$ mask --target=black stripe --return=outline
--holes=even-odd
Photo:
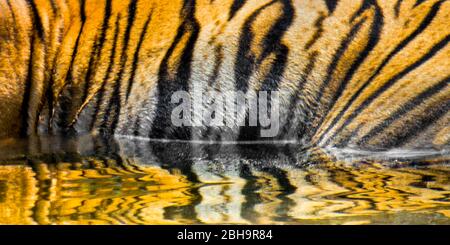
[[[415,8],[416,7],[422,4],[425,0],[416,0],[416,2],[413,7]]]
[[[86,20],[85,4],[86,0],[79,0],[80,4],[80,17],[82,22],[84,23]]]
[[[114,38],[109,59],[107,71],[106,70],[104,78],[102,81],[102,85],[97,95],[96,107],[95,108],[94,113],[94,117],[91,123],[90,127],[91,131],[92,131],[94,127],[100,112],[100,107],[103,101],[107,83],[108,79],[111,74],[112,66],[113,68],[115,54],[117,43],[119,31],[119,27],[120,15],[119,15],[116,20],[115,25]],[[101,128],[100,127],[101,132],[105,134],[105,129]]]
[[[218,75],[223,62],[223,48],[222,44],[218,44],[214,49],[215,57],[216,58],[212,74],[208,80],[208,87],[213,90],[215,86],[217,82]],[[213,127],[207,127],[202,133],[202,138],[214,139],[214,141],[220,141],[221,137],[221,135],[219,134],[215,134]],[[215,42],[215,37],[213,37],[211,42]],[[219,88],[215,88],[217,90],[219,90]]]
[[[325,15],[321,13],[317,20],[315,22],[314,26],[316,29],[315,33],[313,35],[310,40],[307,41],[309,42],[306,42],[304,49],[307,50],[311,48],[322,35],[323,31],[323,22],[326,18],[326,16]]]
[[[80,15],[81,25],[80,30],[78,33],[75,44],[74,51],[72,55],[71,60],[69,67],[68,76],[72,76],[71,72],[73,68],[74,62],[75,59],[78,53],[80,39],[81,37],[81,35],[84,29],[86,19],[85,10],[85,0],[80,0]],[[72,80],[70,79],[66,79],[70,81]]]
[[[77,104],[74,104],[78,101],[72,100],[72,102],[74,107],[77,108],[87,99],[90,90],[92,86],[92,77],[94,74],[98,65],[99,59],[101,56],[104,45],[106,38],[106,33],[109,26],[109,22],[111,15],[111,0],[107,0],[105,5],[103,18],[102,27],[100,31],[100,38],[95,37],[96,41],[91,51],[89,58],[89,62],[88,69],[85,75],[84,82],[84,89],[82,93],[82,96]],[[76,118],[74,118],[73,123],[67,126],[72,126],[72,124],[76,123]],[[73,91],[72,94],[76,93],[76,91]],[[75,117],[78,115],[74,115]]]
[[[232,5],[230,9],[228,21],[230,21],[235,15],[238,10],[241,9],[246,2],[246,0],[234,0]]]
[[[27,0],[27,2],[31,9],[32,13],[32,23],[37,34],[39,38],[39,39],[43,40],[44,38],[44,27],[43,27],[41,19],[38,12],[37,7],[34,1],[35,0]]]
[[[335,141],[333,146],[338,148],[342,148],[348,146],[348,145],[351,140],[356,138],[360,131],[363,126],[363,124],[361,124],[357,126],[357,127],[354,131],[350,132],[344,132],[346,133],[338,136],[337,141]]]
[[[101,52],[102,49],[104,45],[104,43],[106,39],[106,34],[109,27],[109,21],[111,16],[112,6],[111,0],[107,0],[105,6],[103,21],[99,42],[97,43],[95,48]]]
[[[115,112],[118,108],[118,104],[120,104],[120,94],[119,96],[120,88],[120,83],[115,79],[111,82],[115,83],[110,86],[113,86],[111,94],[108,99],[108,103],[106,109],[103,114],[102,124],[100,124],[101,132],[107,135],[111,134],[111,127],[110,123],[114,121],[116,115],[111,116],[111,112],[113,108]],[[120,25],[121,15],[119,14],[116,21],[115,38],[114,49],[117,44],[116,39],[120,33]],[[109,78],[105,82],[111,77],[115,75],[109,70],[113,66],[115,55],[115,49],[113,51],[114,55],[111,55],[110,65],[107,74],[111,74],[107,76]],[[107,119],[113,117],[112,121]]]
[[[325,0],[326,5],[330,14],[333,13],[336,8],[338,1],[339,0]]]
[[[16,26],[16,17],[12,6],[10,0],[7,0],[6,2],[11,13],[12,18],[14,25],[15,28]],[[17,35],[17,33],[14,34]]]
[[[396,5],[395,3],[394,9],[395,17],[398,17],[400,12],[400,8],[403,1],[404,0],[397,0]]]
[[[338,99],[342,94],[345,90],[349,82],[355,74],[357,70],[368,56],[378,42],[379,40],[383,24],[384,24],[383,17],[379,6],[375,3],[375,9],[374,18],[371,26],[371,30],[368,38],[368,42],[363,51],[359,53],[358,57],[352,64],[349,70],[347,71],[345,76],[340,83],[330,102],[326,106],[326,111],[323,113],[324,117],[329,113],[331,109],[335,104]],[[317,129],[320,128],[324,121],[322,120],[317,127]],[[329,79],[331,77],[326,77]]]
[[[123,46],[122,51],[124,55],[122,55],[122,59],[123,59],[122,63],[124,63],[126,58],[126,54],[127,45],[128,45],[131,33],[131,30],[133,26],[136,14],[136,8],[138,1],[139,0],[132,0],[129,5],[128,8],[128,14],[126,31],[125,32]],[[123,71],[123,66],[122,69]]]
[[[20,135],[24,137],[28,135],[28,129],[31,125],[28,124],[29,116],[29,109],[31,97],[31,91],[33,84],[33,72],[34,56],[35,34],[31,32],[30,43],[30,55],[27,74],[24,91],[22,103],[21,108],[21,122]],[[27,2],[31,10],[32,14],[32,22],[34,29],[37,33],[37,37],[43,42],[44,36],[44,29],[36,6],[34,0],[28,0]]]
[[[278,90],[279,83],[285,69],[287,62],[287,58],[289,50],[286,45],[282,44],[281,40],[284,34],[291,25],[294,18],[294,10],[290,0],[282,0],[283,8],[279,19],[277,19],[266,35],[263,42],[263,50],[261,56],[257,58],[255,65],[257,66],[261,64],[270,54],[275,53],[275,58],[268,73],[261,83],[261,91],[274,91]],[[254,140],[259,138],[258,133],[258,127],[241,127],[240,130],[238,140]],[[271,102],[269,99],[268,111],[271,111]],[[248,120],[248,114],[245,119]]]
[[[161,138],[190,139],[191,135],[191,129],[188,127],[182,127],[174,128],[170,120],[170,114],[173,106],[170,102],[170,96],[172,92],[183,90],[184,91],[189,91],[189,81],[191,73],[191,65],[194,48],[200,29],[199,24],[195,18],[195,0],[185,0],[181,10],[181,14],[183,21],[179,27],[175,38],[163,59],[159,68],[157,88],[158,90],[158,99],[156,111],[156,116],[153,122],[151,130],[149,134],[149,138]],[[176,71],[177,77],[174,79],[170,78],[169,61],[178,45],[185,35],[188,35],[189,37],[181,54],[180,61]]]
[[[80,12],[81,26],[76,39],[75,43],[74,50],[71,56],[71,60],[69,65],[69,69],[67,73],[66,82],[61,90],[57,96],[60,107],[59,113],[57,117],[58,119],[57,124],[63,129],[67,128],[67,126],[70,123],[69,118],[73,110],[72,105],[74,104],[70,98],[61,98],[61,96],[68,86],[69,92],[73,92],[73,88],[71,88],[73,80],[72,73],[73,68],[75,59],[78,54],[78,52],[81,36],[83,32],[85,24],[86,19],[85,12],[85,0],[81,0],[80,5]],[[53,114],[51,117],[54,118]]]
[[[375,127],[369,132],[362,137],[357,144],[360,145],[374,137],[382,133],[389,126],[396,121],[401,119],[404,115],[408,113],[427,100],[431,98],[435,95],[440,92],[445,88],[449,86],[450,78],[447,78],[434,85],[422,92],[418,95],[403,105],[401,107],[391,114],[391,116],[384,120]],[[428,111],[425,116],[429,118]],[[442,105],[438,104],[435,106],[438,107]]]
[[[216,61],[214,67],[213,72],[211,76],[208,81],[208,86],[211,88],[216,84],[220,69],[221,66],[223,62],[223,52],[222,48],[223,48],[222,44],[218,44],[215,48],[214,52],[215,54]]]
[[[143,29],[140,35],[139,39],[133,59],[131,70],[131,74],[128,83],[128,85],[126,93],[126,101],[127,101],[131,91],[133,85],[139,59],[139,56],[140,52],[145,36],[146,35],[148,26],[152,18],[153,13],[153,9],[152,9],[143,27]]]
[[[293,21],[294,17],[294,10],[290,0],[282,0],[283,7],[281,16],[274,24],[269,31],[267,36],[264,39],[263,47],[263,52],[259,58],[257,63],[259,64],[263,62],[263,60],[271,54],[275,52],[275,60],[272,64],[270,71],[262,83],[261,90],[264,91],[273,91],[277,90],[281,76],[282,76],[286,66],[289,49],[286,45],[282,44],[281,40],[285,33],[291,25]]]
[[[106,38],[106,33],[109,26],[109,20],[111,16],[111,0],[107,0],[105,5],[103,21],[102,27],[100,31],[100,38],[96,42],[93,48],[89,57],[89,63],[88,70],[85,76],[84,88],[83,97],[81,100],[82,102],[86,100],[89,93],[91,86],[91,80],[93,73],[96,69],[99,61],[98,60],[101,55],[104,45]]]
[[[20,135],[23,137],[27,136],[28,127],[29,127],[28,123],[29,113],[29,105],[30,101],[31,91],[33,80],[32,76],[33,74],[33,65],[34,55],[33,50],[35,35],[31,33],[30,48],[30,57],[29,59],[27,75],[25,84],[24,93],[22,97],[23,99],[21,107],[21,124]]]
[[[302,75],[298,82],[298,84],[295,92],[291,96],[290,104],[287,117],[286,118],[286,122],[283,127],[282,131],[282,135],[287,135],[292,127],[293,122],[295,115],[296,109],[298,106],[298,102],[300,99],[301,90],[304,86],[312,72],[314,68],[316,60],[317,60],[317,52],[313,52],[308,58],[309,61],[302,73],[301,72]],[[297,128],[296,136],[299,137],[304,133],[305,129],[303,126],[302,128],[298,129]]]
[[[413,124],[409,125],[409,127],[403,127],[402,130],[398,131],[399,135],[391,136],[383,142],[383,147],[386,148],[398,147],[402,145],[419,134],[424,131],[443,116],[450,110],[450,100],[447,100],[440,105],[430,110],[427,110],[427,116],[420,118],[415,120]]]
[[[133,125],[133,135],[135,136],[139,136],[139,128],[138,128],[141,123],[141,120],[138,114],[136,121],[135,119],[135,121]]]
[[[46,103],[48,107],[49,118],[48,120],[47,129],[51,134],[53,129],[52,124],[52,116],[54,108],[54,97],[53,90],[55,71],[55,65],[56,59],[55,59],[52,67],[54,68],[51,75],[48,86],[44,95],[45,97]],[[38,121],[40,120],[36,120],[36,123],[40,122]]]
[[[435,45],[422,57],[418,60],[396,75],[390,79],[381,87],[376,91],[368,98],[355,110],[351,114],[344,123],[327,142],[328,142],[344,128],[348,125],[366,108],[379,96],[393,85],[399,80],[407,74],[426,62],[431,58],[444,47],[447,45],[450,40],[450,35],[446,35],[448,36]]]
[[[48,132],[53,132],[53,128],[54,112],[55,114],[54,107],[56,102],[53,89],[54,84],[56,75],[58,70],[56,64],[58,60],[58,55],[55,55],[51,66],[52,68],[52,73],[50,76],[47,88],[46,95],[44,95],[48,106],[49,115],[47,128]],[[61,35],[63,28],[62,24],[59,28],[58,33],[59,33],[58,38],[58,42],[62,43],[63,35]],[[59,54],[62,48],[62,46],[58,46],[56,51],[55,54]]]
[[[41,101],[36,118],[40,118],[43,109],[47,106],[48,114],[46,131],[52,133],[53,129],[53,123],[54,105],[55,101],[53,88],[56,76],[58,69],[56,64],[57,64],[59,56],[58,55],[61,51],[63,45],[57,45],[56,50],[50,64],[49,60],[45,62],[51,65],[48,69],[49,69],[50,71],[43,90],[45,91],[42,95]],[[59,40],[56,42],[62,43],[64,25],[60,25],[59,28],[55,28],[56,23],[53,23],[50,28],[56,29],[51,33]],[[58,13],[59,9],[57,3],[53,0],[51,1],[52,9],[53,13],[61,18],[61,13]],[[35,128],[37,129],[41,120],[35,120]],[[45,48],[47,52],[47,44]],[[57,21],[55,18],[55,22]]]
[[[55,1],[56,0],[50,0],[50,4],[52,9],[52,11],[55,15],[58,9],[58,7]]]
[[[270,92],[278,89],[279,82],[285,69],[285,66],[287,62],[288,49],[285,45],[281,45],[280,50],[277,52],[274,64],[272,64],[271,68],[264,80],[261,87],[261,91],[268,91],[268,100],[267,109],[269,113],[271,110],[271,106],[272,102],[270,98]],[[240,141],[246,141],[259,139],[259,129],[260,127],[258,122],[258,126],[248,126],[240,127],[238,139]],[[248,121],[248,113],[245,120]]]
[[[37,107],[34,112],[34,116],[35,120],[34,119],[33,125],[29,125],[29,127],[32,127],[34,132],[36,132],[40,121],[39,118],[45,106],[47,93],[51,89],[50,85],[53,84],[53,81],[50,83],[49,79],[46,73],[46,71],[53,68],[54,67],[47,67],[50,63],[48,50],[51,43],[45,43],[45,40],[42,39],[46,37],[44,32],[44,37],[40,39],[43,41],[43,56],[44,54],[43,60],[42,69],[44,73],[44,80],[40,82],[42,82],[42,91],[44,91],[39,99],[37,103]],[[57,8],[54,2],[52,0],[51,3],[52,12],[56,15]],[[49,34],[48,33],[50,39],[52,37],[51,36],[54,32],[55,31],[51,28],[55,28],[53,23],[51,23],[49,29],[50,27]],[[55,59],[55,58],[54,58],[53,63],[54,65]],[[51,42],[51,40],[48,41]],[[52,74],[49,75],[52,76]]]
[[[12,26],[13,30],[10,30],[9,25],[6,26],[6,28],[10,34],[9,35],[13,34],[14,35],[14,39],[15,41],[13,43],[15,48],[18,50],[23,47],[20,47],[21,43],[16,40],[21,39],[17,36],[21,33],[17,31],[17,21],[15,13],[12,5],[10,1],[11,0],[6,0],[7,5],[12,18],[13,25]]]
[[[237,55],[235,64],[234,69],[234,77],[236,82],[235,86],[237,91],[241,91],[244,93],[246,93],[248,89],[248,84],[251,74],[256,63],[256,59],[255,55],[251,51],[251,45],[253,41],[254,36],[251,27],[257,16],[266,8],[270,6],[277,1],[271,1],[258,9],[247,18],[240,33],[240,37]]]
[[[102,132],[108,134],[113,134],[116,126],[118,122],[119,114],[121,106],[121,100],[120,89],[121,83],[116,80],[114,84],[112,93],[109,99],[109,102],[106,111],[104,112],[103,117],[102,123],[100,127],[105,131]]]
[[[440,1],[434,5],[430,11],[421,23],[417,29],[406,38],[392,51],[388,55],[381,63],[376,70],[367,81],[363,83],[363,84],[358,90],[350,99],[339,113],[333,120],[332,122],[322,134],[320,137],[319,141],[323,140],[325,136],[335,125],[342,117],[344,114],[363,91],[366,87],[370,85],[372,80],[374,79],[393,57],[411,42],[417,36],[431,23],[435,16],[439,8],[443,1]]]
[[[95,61],[94,57],[97,52],[95,47],[93,47],[91,51],[91,53],[88,58],[89,60],[88,69],[85,75],[84,82],[84,88],[82,93],[82,97],[77,101],[73,100],[72,103],[75,104],[76,102],[75,108],[78,108],[87,99],[91,86],[90,79],[92,75],[94,68],[93,68]],[[73,86],[74,92],[71,93],[74,94],[78,92],[78,90],[77,92]],[[72,123],[74,123],[76,118],[75,117]],[[76,117],[76,115],[73,116]]]
[[[376,4],[374,19],[372,23],[372,27],[371,31],[369,35],[369,39],[367,44],[363,51],[361,52],[356,60],[346,74],[343,80],[340,84],[337,91],[334,96],[330,104],[333,105],[342,94],[347,84],[352,78],[356,71],[364,61],[373,49],[378,42],[380,37],[381,30],[383,25],[383,17],[379,8]]]
[[[128,7],[128,13],[127,24],[125,32],[121,55],[121,63],[120,68],[115,84],[112,96],[110,99],[107,111],[104,115],[103,121],[106,122],[111,116],[112,118],[111,124],[109,130],[111,134],[114,134],[116,128],[118,123],[120,114],[122,98],[120,91],[122,83],[122,78],[128,57],[127,53],[129,40],[130,39],[131,31],[135,18],[136,12],[137,0],[132,0]],[[113,115],[111,115],[113,111],[111,110],[115,109]]]
[[[366,19],[367,18],[362,18],[358,23],[354,25],[346,37],[343,39],[333,57],[332,61],[327,68],[327,75],[323,82],[319,91],[323,92],[324,90],[331,80],[332,76],[335,71],[339,61],[340,61],[343,54],[345,54],[345,53],[349,46],[356,36],[361,29],[361,26],[365,23]],[[320,96],[321,98],[321,94],[319,94]]]
[[[361,27],[365,22],[367,20],[366,18],[362,18],[359,22],[355,24],[347,35],[342,41],[339,46],[339,47],[333,56],[331,63],[328,65],[327,70],[327,75],[324,80],[321,84],[319,89],[318,90],[318,94],[315,95],[316,101],[321,102],[323,98],[323,95],[332,78],[338,64],[341,59],[342,55],[344,55],[349,46],[352,42],[361,29]],[[325,114],[320,116],[322,116],[322,117],[326,116]]]
[[[270,29],[264,39],[263,46],[263,51],[261,55],[258,59],[257,63],[261,63],[267,56],[274,52],[278,51],[285,48],[281,41],[283,35],[291,25],[294,18],[294,10],[290,0],[281,0],[283,7],[281,16],[274,24]]]
[[[351,16],[350,21],[350,22],[354,22],[353,21],[367,10],[371,8],[372,6],[376,5],[376,0],[364,0],[364,1],[358,10]]]

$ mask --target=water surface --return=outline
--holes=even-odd
[[[142,141],[126,139],[106,140],[89,137],[75,139],[45,138],[26,140],[7,140],[0,143],[0,224],[450,224],[450,175],[449,154],[444,152],[420,152],[394,151],[387,153],[375,153],[348,151],[333,152],[315,149],[304,149],[294,144],[231,145]]]

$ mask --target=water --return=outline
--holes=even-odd
[[[0,143],[0,224],[7,224],[450,224],[450,175],[449,154],[441,152],[419,152],[393,151],[385,153],[376,153],[311,149],[302,149],[294,144],[224,145],[214,144],[192,144],[181,142],[158,142],[123,139],[115,140],[104,140],[87,136],[75,139],[42,138],[26,140],[7,140]]]

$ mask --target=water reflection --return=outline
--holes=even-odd
[[[30,141],[5,141],[0,144],[0,224],[224,224],[376,224],[380,223],[417,224],[450,224],[450,170],[448,154],[432,154],[425,157],[409,157],[385,160],[373,159],[360,155],[354,158],[335,156],[316,150],[300,150],[296,145],[205,145],[181,143],[134,141],[127,140],[109,141],[87,137],[75,139],[37,139]]]

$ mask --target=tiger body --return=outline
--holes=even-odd
[[[447,149],[450,141],[450,68],[450,27],[450,1],[442,0],[417,1],[413,0],[343,0],[339,1],[293,0],[220,0],[95,1],[75,0],[0,0],[0,136],[7,137],[53,133],[101,133],[152,138],[193,140],[260,140],[255,128],[236,126],[246,120],[247,110],[237,111],[235,127],[177,127],[171,124],[171,93],[178,90],[191,91],[195,86],[206,85],[205,95],[215,90],[226,95],[235,90],[249,94],[258,91],[278,91],[280,95],[280,132],[274,139],[294,139],[318,146],[353,147],[373,149],[401,148],[430,148]]]

